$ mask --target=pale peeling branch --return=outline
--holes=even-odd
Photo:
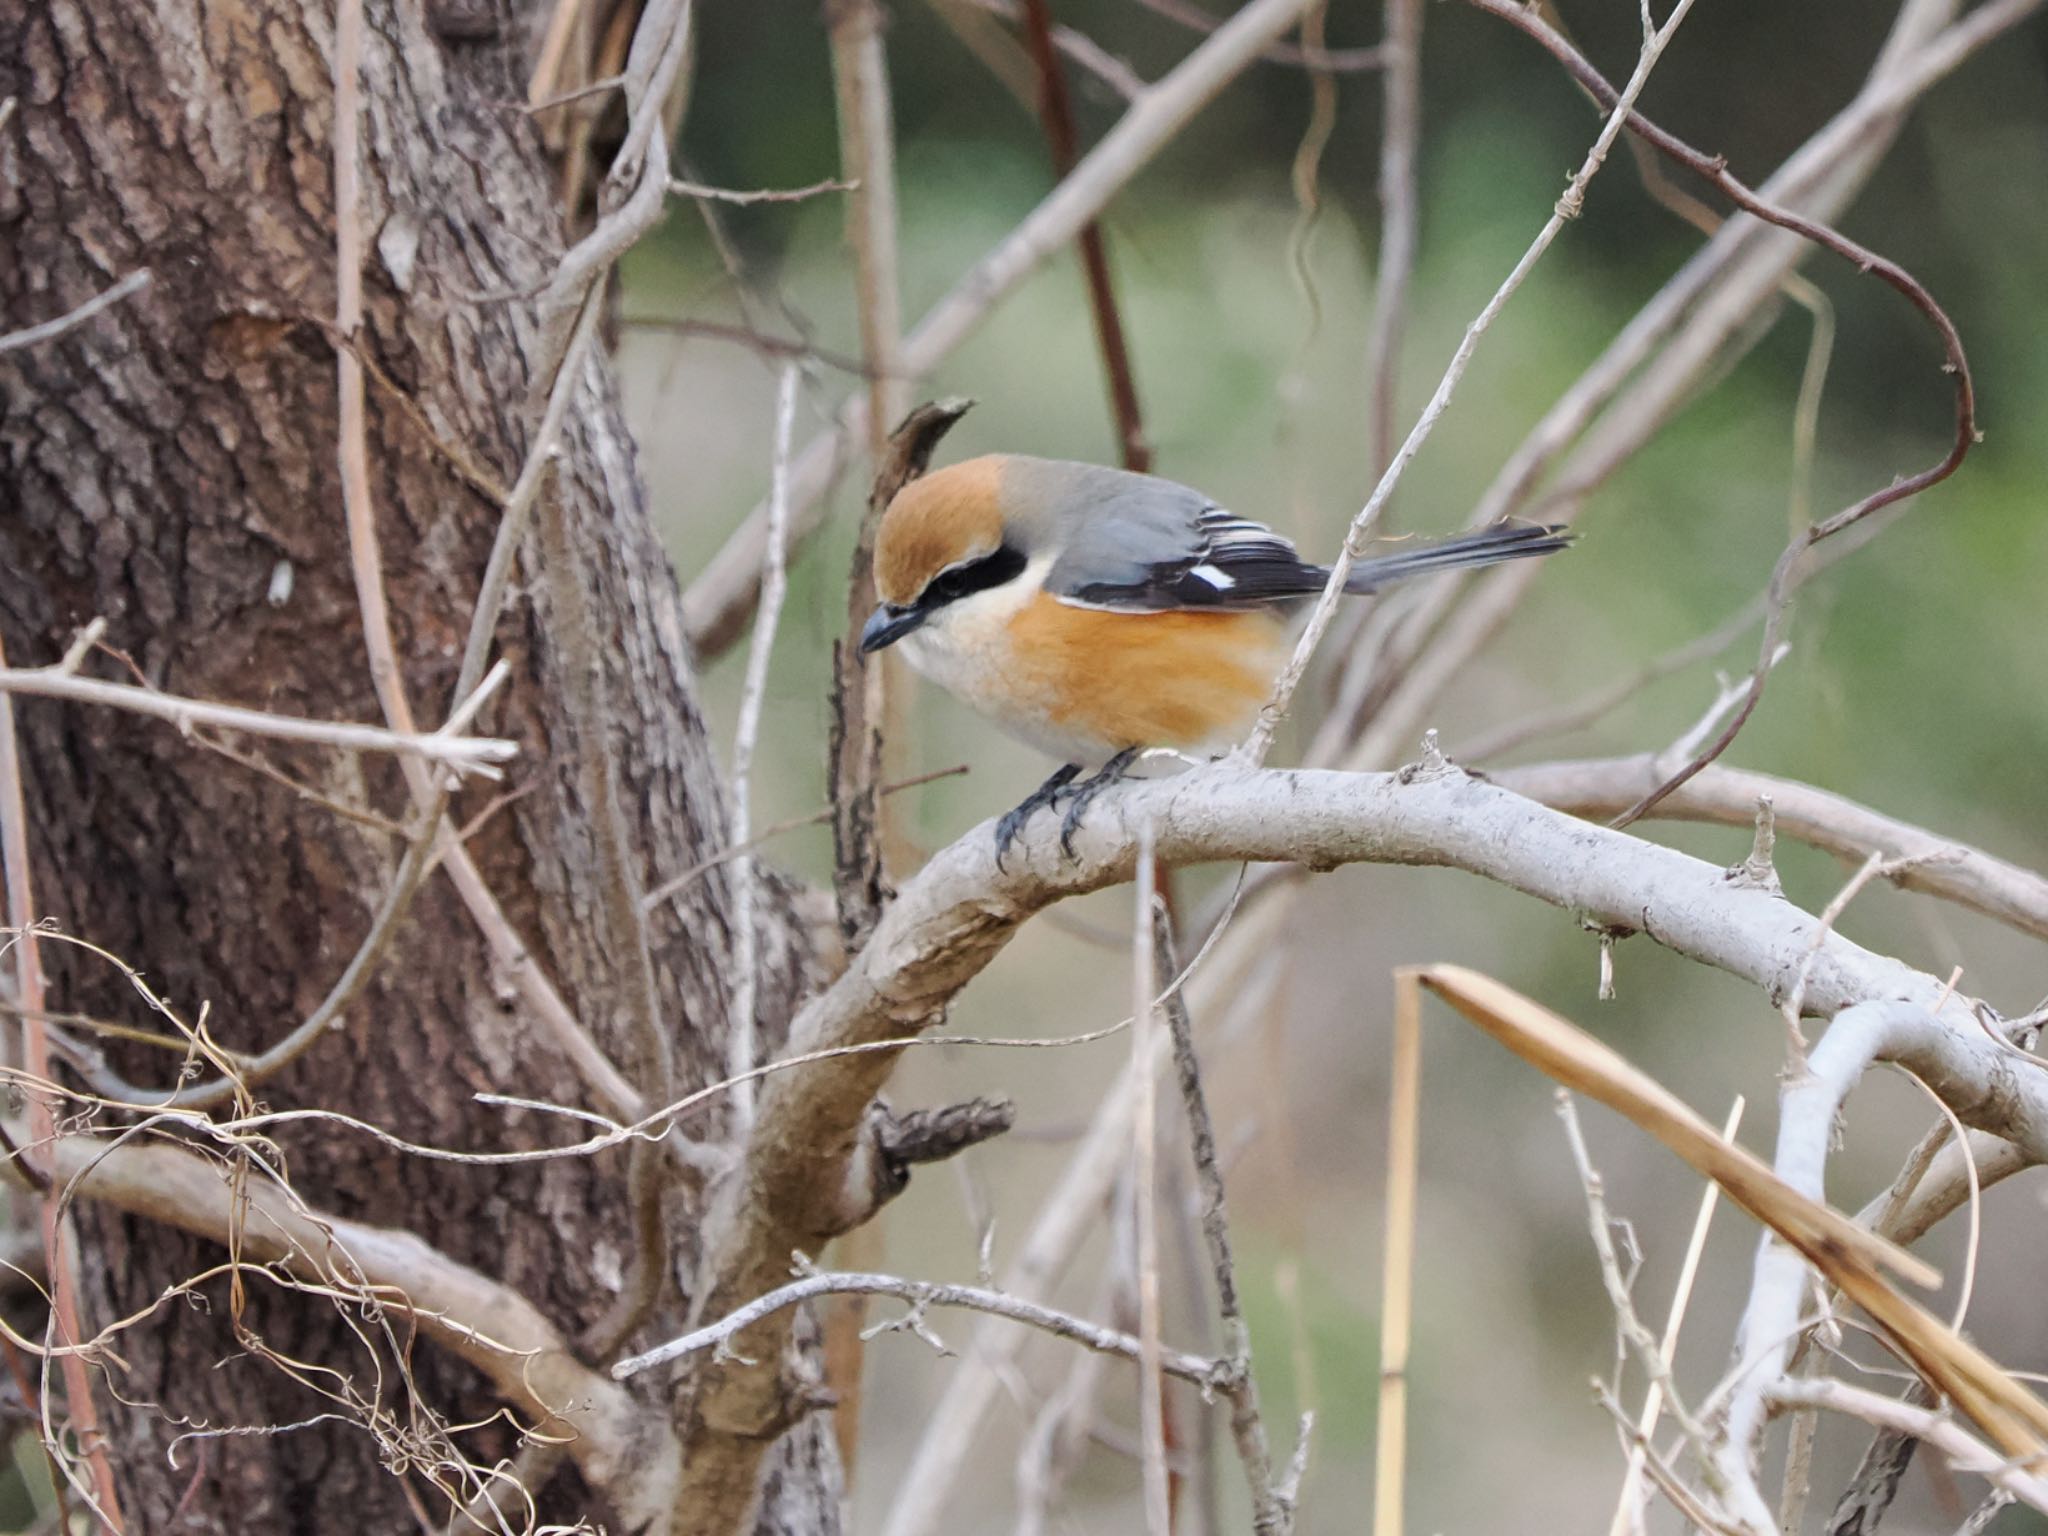
[[[1870,1066],[1883,1060],[1909,1068],[1962,1120],[2002,1136],[2035,1162],[2048,1150],[2048,1075],[2040,1063],[1985,1026],[1954,1028],[1920,1002],[1881,993],[1842,1009],[1783,1091],[1775,1171],[1789,1184],[1817,1200],[1825,1200],[1825,1166],[1840,1109]],[[1742,1372],[1719,1420],[1718,1469],[1729,1483],[1754,1495],[1753,1465],[1769,1406],[1808,1385],[1788,1378],[1811,1276],[1800,1256],[1766,1236],[1759,1247],[1736,1349]]]

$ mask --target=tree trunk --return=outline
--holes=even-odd
[[[0,331],[50,318],[146,265],[152,286],[60,339],[0,357],[0,627],[12,665],[47,664],[95,616],[147,681],[169,691],[319,718],[378,720],[336,470],[333,8],[326,0],[0,0],[0,93],[19,103],[0,139]],[[361,74],[370,483],[402,678],[425,729],[444,718],[499,507],[468,470],[512,481],[536,421],[543,339],[527,299],[560,254],[561,220],[529,117],[515,40],[437,38],[418,5],[370,0]],[[497,638],[514,676],[480,724],[522,743],[505,807],[467,789],[450,806],[456,824],[489,810],[468,846],[522,939],[606,1054],[638,1085],[651,1083],[626,995],[636,966],[609,929],[589,761],[615,786],[638,879],[650,888],[722,846],[725,811],[666,560],[654,537],[609,373],[594,365],[584,379],[552,482],[590,634],[554,610],[530,545]],[[66,702],[18,701],[38,911],[143,971],[154,991],[232,1050],[260,1051],[313,1009],[356,948],[392,879],[404,842],[161,723]],[[428,1444],[379,1443],[332,1394],[380,1402],[402,1427],[489,1417],[480,1377],[424,1347],[410,1357],[412,1380],[378,1377],[344,1309],[250,1276],[238,1319],[221,1279],[124,1334],[102,1399],[131,1531],[408,1531],[449,1513],[422,1476],[386,1464]],[[602,1108],[493,964],[445,875],[432,875],[364,997],[308,1056],[257,1090],[269,1105],[343,1110],[418,1143],[475,1150],[562,1144],[576,1129],[551,1117],[476,1105],[483,1089]],[[296,1189],[317,1208],[417,1233],[452,1257],[517,1287],[569,1332],[614,1303],[632,1258],[624,1152],[501,1167],[419,1160],[326,1122],[273,1131]],[[680,1093],[722,1076],[730,991],[729,884],[718,867],[655,912],[648,933]],[[152,1223],[82,1208],[87,1327],[128,1314],[223,1254]],[[246,740],[237,744],[326,798],[409,820],[407,787],[391,760]],[[827,1437],[811,1426],[790,1437],[762,1528],[830,1529],[839,1485]],[[163,1030],[115,968],[69,945],[45,943],[53,1007]],[[787,891],[760,897],[763,1019],[786,1019],[810,962]],[[671,1277],[691,1278],[696,1187],[680,1182],[667,1197]],[[107,1040],[108,1057],[135,1083],[173,1084],[176,1055]],[[546,1519],[609,1518],[603,1504],[564,1472],[541,1503]],[[517,1449],[501,1421],[453,1438],[478,1463]],[[341,1414],[279,1435],[181,1436],[296,1423]],[[572,673],[580,643],[600,657],[594,688]],[[103,656],[86,664],[97,676],[132,676]],[[595,697],[596,733],[576,713],[578,697]],[[685,1128],[715,1138],[716,1106]]]

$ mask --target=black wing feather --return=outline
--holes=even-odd
[[[1294,544],[1267,526],[1235,515],[1214,504],[1203,503],[1185,526],[1177,552],[1134,568],[1126,561],[1115,580],[1080,581],[1059,595],[1081,605],[1129,611],[1158,611],[1187,608],[1228,610],[1267,606],[1321,591],[1328,570],[1302,561]]]

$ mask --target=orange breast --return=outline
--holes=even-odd
[[[1113,748],[1163,746],[1188,750],[1225,745],[1242,735],[1267,697],[1285,656],[1285,625],[1265,612],[1214,612],[1118,613],[1071,607],[1041,592],[1008,622],[1018,692],[1057,729],[1094,738]]]

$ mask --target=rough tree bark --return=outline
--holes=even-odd
[[[183,693],[328,718],[378,719],[347,548],[335,444],[332,8],[328,0],[13,0],[0,5],[0,93],[19,103],[0,139],[0,331],[50,317],[145,264],[155,277],[145,293],[53,343],[0,357],[0,631],[15,665],[46,663],[95,615],[150,682]],[[372,382],[368,438],[377,521],[404,680],[426,727],[445,713],[498,508],[458,470],[451,448],[510,481],[533,428],[540,342],[528,303],[476,297],[530,290],[547,276],[562,240],[550,173],[524,112],[517,38],[439,38],[416,4],[371,0],[362,70],[367,312],[360,349],[411,403]],[[39,910],[123,957],[233,1049],[261,1049],[311,1010],[353,952],[393,874],[401,843],[148,720],[51,702],[20,702]],[[187,1429],[294,1424],[332,1405],[238,1344],[224,1286],[206,1310],[176,1302],[124,1338],[108,1413],[133,1530],[350,1532],[417,1528],[408,1489],[362,1430],[339,1423],[169,1447]],[[269,1104],[341,1108],[420,1142],[479,1149],[561,1142],[562,1125],[473,1104],[480,1089],[591,1103],[565,1060],[492,968],[473,924],[443,878],[431,876],[373,986],[334,1035],[259,1092]],[[691,677],[673,578],[655,539],[610,377],[595,366],[583,384],[556,475],[611,710],[604,746],[650,887],[722,845],[725,804]],[[335,1214],[414,1229],[455,1258],[509,1282],[572,1331],[615,1300],[632,1252],[622,1153],[504,1168],[423,1163],[327,1126],[279,1134],[297,1188]],[[515,678],[482,724],[522,742],[514,803],[490,815],[469,846],[521,935],[605,1051],[634,1081],[646,1081],[619,980],[632,966],[607,935],[577,754],[588,747],[563,703],[564,647],[529,551],[498,636]],[[681,1091],[720,1075],[730,980],[726,879],[714,869],[655,914],[650,938]],[[222,1254],[147,1222],[83,1211],[89,1318],[123,1315]],[[286,1357],[344,1371],[370,1393],[365,1358],[333,1306],[251,1282],[240,1323]],[[839,1485],[829,1435],[796,1433],[771,1478],[763,1529],[831,1529]],[[253,743],[269,760],[328,795],[405,819],[406,788],[392,763]],[[787,1018],[809,951],[786,890],[761,895],[764,1020]],[[48,944],[56,1006],[147,1024],[134,993],[103,964]],[[477,1377],[422,1348],[414,1358],[420,1404],[459,1422],[491,1411]],[[168,1084],[176,1060],[142,1046],[109,1047],[130,1080]],[[606,1513],[565,1471],[542,1508],[556,1519]],[[478,1460],[513,1448],[498,1424],[459,1437]],[[690,1229],[700,1191],[678,1186],[667,1202],[672,1233]],[[489,788],[456,797],[458,823],[485,807]],[[404,1384],[385,1379],[384,1406],[412,1412]],[[696,1255],[679,1239],[675,1268],[686,1289]]]

